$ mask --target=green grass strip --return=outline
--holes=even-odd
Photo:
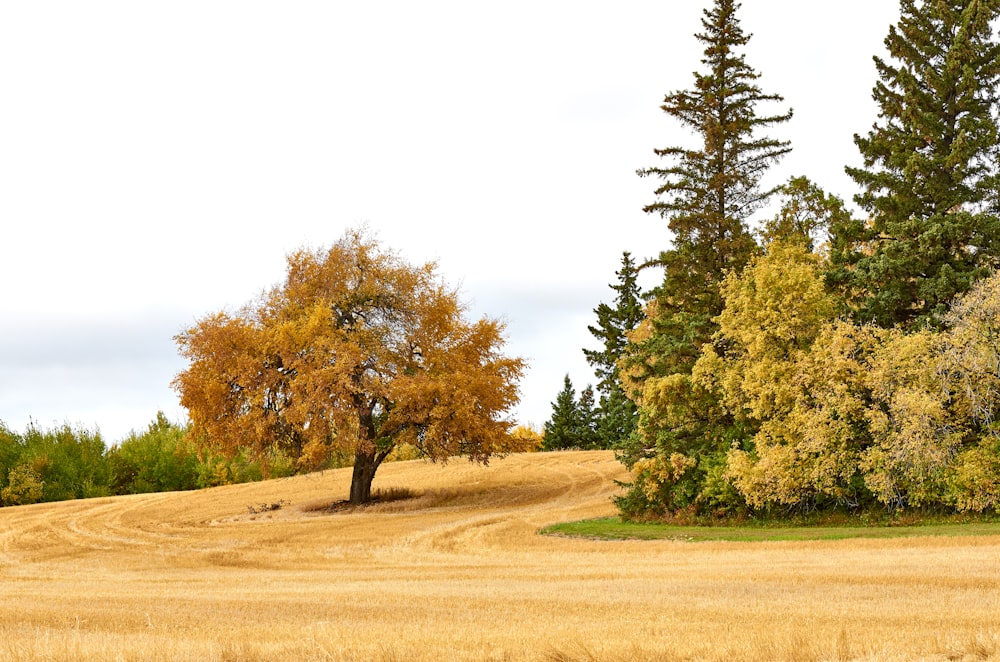
[[[869,538],[879,539],[930,536],[987,536],[1000,535],[1000,522],[933,523],[899,526],[784,526],[774,524],[737,526],[684,526],[656,523],[623,522],[618,516],[557,524],[543,528],[538,532],[544,535],[573,537],[597,540],[668,540],[692,542],[707,541],[736,541],[743,542],[831,540]]]

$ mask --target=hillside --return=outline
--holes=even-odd
[[[460,460],[443,466],[418,461],[385,465],[375,480],[375,489],[409,488],[417,496],[355,511],[323,509],[348,494],[349,470],[199,491],[48,504],[0,510],[0,659],[247,660],[457,660],[796,659],[944,659],[948,655],[988,657],[1000,654],[1000,543],[994,538],[967,538],[785,543],[596,542],[536,536],[537,528],[553,522],[612,514],[613,479],[626,477],[609,451],[514,455],[483,468]],[[254,514],[261,504],[279,504],[278,510]]]

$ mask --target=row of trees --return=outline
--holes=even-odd
[[[620,506],[627,515],[882,505],[996,510],[1000,501],[1000,427],[994,422],[1000,388],[1000,279],[992,276],[1000,256],[1000,167],[997,88],[1000,54],[991,26],[1000,12],[1000,0],[901,0],[901,18],[886,39],[891,61],[877,58],[879,119],[866,136],[854,136],[864,165],[846,169],[863,191],[855,199],[868,216],[856,220],[840,200],[801,177],[778,187],[762,187],[763,175],[792,149],[790,143],[761,134],[792,119],[780,96],[763,92],[741,51],[748,43],[733,0],[716,0],[703,17],[704,71],[696,74],[693,88],[667,94],[662,109],[702,139],[700,145],[656,149],[664,165],[638,171],[658,181],[655,201],[644,209],[665,219],[673,236],[672,246],[639,267],[624,254],[613,301],[596,308],[599,349],[584,351],[599,381],[577,397],[568,377],[545,432],[545,447],[615,447],[635,478]],[[503,354],[503,324],[493,319],[467,320],[457,292],[442,282],[434,264],[411,265],[358,229],[327,249],[297,251],[289,256],[286,280],[236,311],[210,314],[175,339],[190,364],[173,382],[192,420],[184,434],[157,421],[143,438],[161,452],[97,453],[98,442],[77,430],[56,431],[52,443],[9,434],[0,495],[6,503],[120,492],[191,480],[190,456],[198,457],[198,484],[213,484],[212,458],[254,457],[262,472],[310,470],[345,456],[354,462],[350,501],[368,502],[376,469],[403,443],[438,460],[462,453],[478,461],[536,444],[533,430],[513,431],[507,412],[517,401],[524,360]],[[72,439],[80,468],[64,480],[47,473],[56,455],[28,450],[63,444],[62,431]],[[643,295],[635,284],[638,270],[662,267],[664,281]],[[780,192],[780,212],[757,228],[751,221]]]
[[[201,450],[189,436],[189,426],[172,423],[161,412],[145,431],[134,432],[115,446],[107,447],[99,432],[63,425],[45,431],[31,424],[22,435],[0,425],[0,505],[7,506],[105,496],[183,490],[259,480],[264,477],[288,475],[295,469],[292,460],[279,454],[253,458],[246,450],[228,456]]]
[[[664,269],[663,283],[646,294],[643,316],[617,350],[611,373],[639,414],[634,431],[612,440],[635,479],[619,505],[630,516],[688,511],[724,513],[785,509],[933,506],[979,511],[1000,507],[1000,426],[996,425],[1000,280],[992,275],[1000,257],[1000,166],[997,123],[1000,50],[991,27],[1000,12],[995,0],[902,0],[900,18],[885,40],[890,59],[874,58],[879,76],[873,92],[880,116],[867,135],[854,137],[864,165],[845,169],[862,190],[855,200],[867,215],[856,219],[841,201],[800,176],[777,188],[761,186],[763,176],[792,146],[765,133],[792,118],[791,110],[760,111],[783,103],[781,96],[763,92],[742,52],[751,37],[742,31],[734,0],[715,0],[695,38],[704,44],[703,72],[695,74],[694,88],[667,94],[662,109],[701,138],[701,145],[656,149],[666,165],[639,170],[639,175],[659,180],[655,201],[644,209],[667,220],[673,245],[648,263]],[[762,224],[751,220],[780,193],[780,211]]]

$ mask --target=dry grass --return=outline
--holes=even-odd
[[[535,530],[550,523],[612,514],[609,498],[622,471],[609,452],[516,455],[483,468],[458,460],[443,467],[416,461],[383,466],[375,487],[398,497],[362,509],[331,512],[324,508],[346,496],[350,470],[194,492],[50,504],[0,510],[0,660],[534,660],[554,662],[640,660],[1000,660],[1000,538],[939,538],[761,543],[601,542],[536,536]],[[278,503],[281,508],[253,513],[250,507]]]

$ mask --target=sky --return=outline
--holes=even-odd
[[[67,424],[99,430],[108,443],[145,428],[159,410],[178,422],[187,416],[169,382],[186,366],[172,338],[207,313],[235,309],[282,280],[288,252],[331,245],[348,229],[365,224],[383,244],[414,264],[435,260],[445,282],[459,286],[472,318],[486,315],[507,321],[507,352],[529,360],[515,419],[542,427],[567,373],[578,388],[596,381],[580,350],[598,345],[587,329],[597,304],[611,301],[623,250],[645,259],[670,246],[666,220],[641,211],[654,200],[655,181],[638,177],[635,170],[661,164],[653,149],[699,142],[659,108],[666,93],[690,88],[704,49],[694,38],[707,2],[478,1],[165,1],[0,2],[0,420],[13,430]],[[870,95],[877,76],[872,62],[899,10],[896,0],[805,2],[798,0],[745,0],[738,16],[752,38],[745,52],[764,92],[781,94],[793,111],[794,119],[768,133],[792,143],[794,151],[767,174],[772,185],[802,174],[849,203],[856,190],[842,168],[862,163],[851,136],[867,132],[878,117]],[[641,284],[654,286],[663,275],[647,271]]]

